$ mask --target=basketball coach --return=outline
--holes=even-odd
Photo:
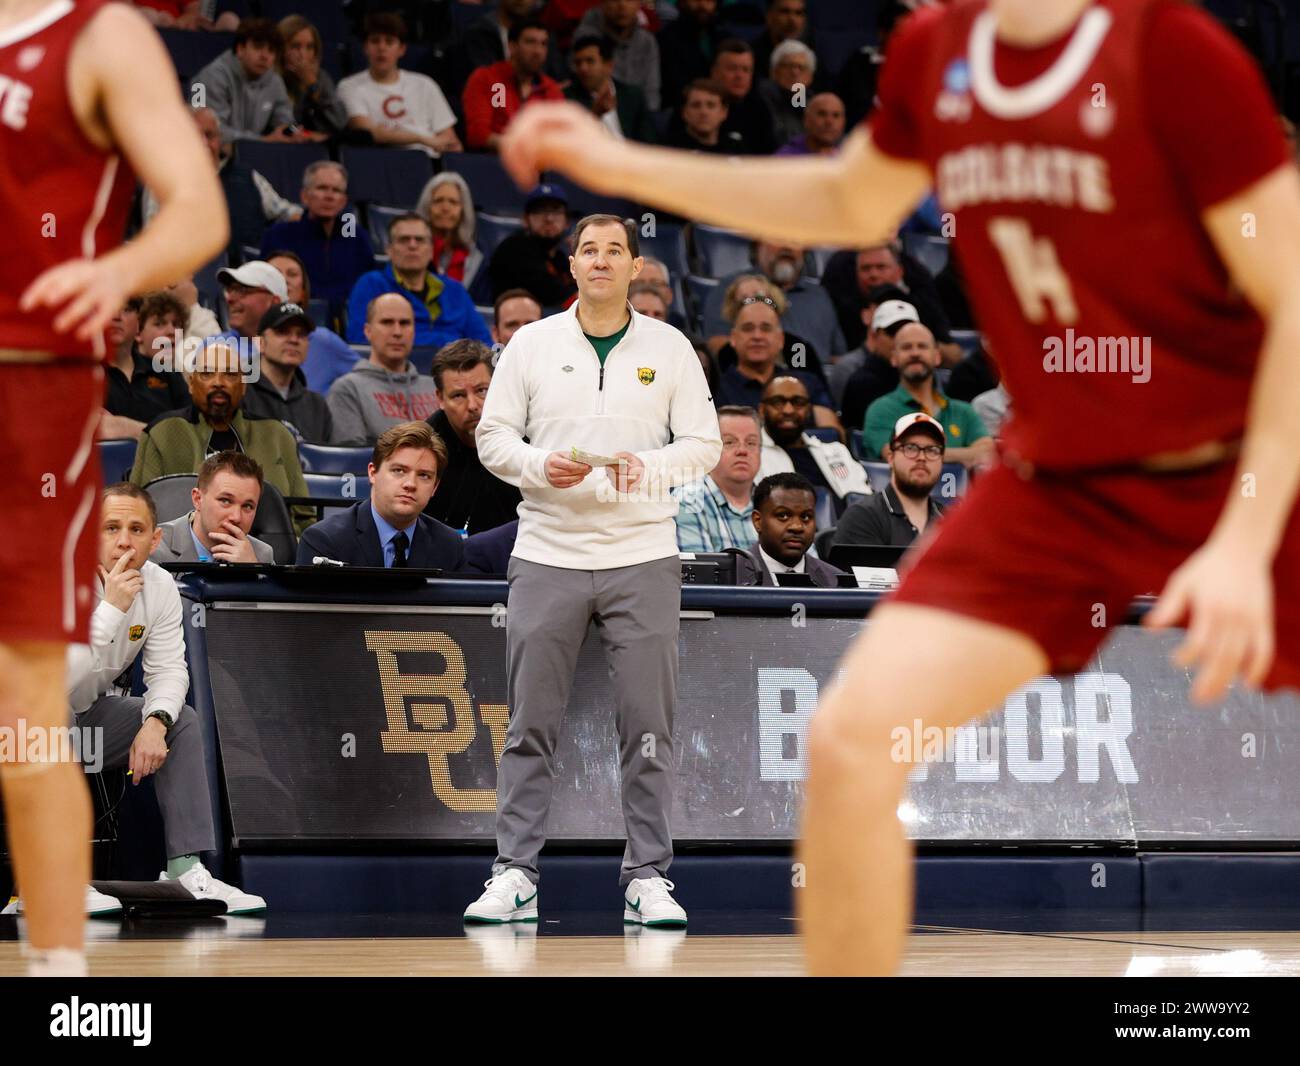
[[[508,570],[507,661],[510,720],[497,781],[497,858],[485,893],[464,912],[467,922],[537,921],[539,865],[553,783],[556,745],[587,625],[596,623],[613,684],[627,844],[621,870],[625,922],[684,926],[687,914],[673,899],[666,874],[673,855],[670,827],[681,576],[670,487],[704,475],[720,459],[721,443],[717,418],[700,363],[690,342],[672,326],[632,311],[626,293],[642,266],[635,225],[600,213],[578,221],[570,265],[579,297],[567,310],[518,329],[500,358],[476,434],[480,462],[493,474],[521,489],[518,535]],[[572,458],[576,447],[592,465]]]

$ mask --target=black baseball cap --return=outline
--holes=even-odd
[[[289,301],[274,305],[268,309],[259,323],[258,330],[259,335],[270,329],[281,329],[292,322],[299,322],[311,333],[316,327],[312,317],[299,305]]]

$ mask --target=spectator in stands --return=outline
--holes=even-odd
[[[661,104],[670,104],[681,99],[683,90],[690,82],[709,76],[723,33],[717,22],[718,0],[678,0],[678,18],[664,26],[657,35],[660,58],[661,82]]]
[[[946,440],[944,428],[930,416],[919,412],[901,417],[895,425],[888,452],[891,473],[890,482],[883,491],[850,505],[837,522],[832,544],[908,546],[935,520],[943,514],[944,507],[930,495],[942,473]]]
[[[295,440],[291,432],[277,420],[252,418],[239,409],[251,367],[241,365],[239,352],[227,342],[215,341],[196,353],[195,369],[186,375],[192,401],[189,408],[154,421],[142,434],[129,480],[140,487],[167,474],[196,473],[207,456],[222,451],[240,451],[256,460],[263,470],[265,483],[275,486],[284,496],[308,496]],[[295,527],[299,533],[316,518],[311,507],[298,506],[291,509]]]
[[[435,176],[424,186],[414,209],[417,215],[428,219],[433,232],[433,251],[431,268],[435,273],[451,278],[470,290],[484,261],[483,253],[477,246],[477,221],[471,192],[464,178],[457,173],[446,171]]]
[[[669,147],[726,155],[747,154],[743,136],[735,130],[723,131],[728,114],[727,96],[720,83],[712,79],[696,79],[687,85],[683,92],[681,107],[670,122],[664,138],[664,144]]]
[[[769,75],[758,82],[758,92],[772,114],[774,135],[777,143],[783,145],[801,134],[804,128],[813,78],[816,70],[816,57],[811,48],[794,38],[779,43],[771,54]]]
[[[807,574],[816,587],[838,588],[838,578],[842,571],[809,554],[816,531],[816,496],[813,484],[800,474],[785,472],[764,477],[754,489],[752,520],[758,539],[747,551],[737,555],[736,584],[744,586],[776,586],[776,574]]]
[[[237,15],[229,11],[223,12],[214,20],[204,15],[202,9],[204,5],[202,0],[133,0],[134,5],[151,24],[159,28],[231,32],[238,28],[239,20]]]
[[[903,18],[912,12],[911,0],[882,0],[876,10],[876,34],[878,45],[865,45],[846,60],[841,69],[837,83],[837,92],[846,106],[846,125],[853,129],[869,114],[874,105],[877,87],[894,27]]]
[[[517,21],[508,30],[509,58],[474,70],[467,81],[462,96],[467,145],[470,149],[496,151],[500,137],[515,114],[527,104],[540,100],[560,101],[565,98],[559,83],[544,73],[549,37],[547,29],[538,21],[530,18]]]
[[[532,17],[539,6],[539,0],[499,0],[495,10],[488,12],[465,27],[461,35],[461,41],[469,68],[473,69],[497,63],[507,59],[509,54],[509,30],[518,22]],[[548,54],[544,67],[549,76],[559,81],[567,77],[568,71],[554,35],[549,33]]]
[[[710,77],[721,84],[726,95],[728,113],[723,125],[723,135],[734,132],[740,134],[745,151],[750,154],[771,154],[779,144],[775,136],[773,116],[754,87],[755,56],[752,47],[746,42],[737,38],[730,38],[720,43]]]
[[[802,380],[783,374],[772,379],[764,390],[759,408],[764,429],[759,478],[785,471],[796,471],[809,479],[814,485],[832,491],[839,512],[846,506],[846,496],[855,493],[869,493],[871,489],[863,467],[856,461],[843,443],[825,441],[805,431],[810,400],[808,390]]]
[[[656,137],[651,113],[641,88],[614,77],[614,42],[608,36],[584,35],[575,39],[570,60],[574,78],[565,90],[565,96],[591,111],[615,136],[645,143],[654,143]]]
[[[453,530],[422,513],[435,491],[447,460],[444,444],[425,422],[403,422],[388,428],[376,441],[368,472],[372,488],[369,498],[310,527],[299,540],[297,564],[310,565],[317,556],[356,566],[460,570],[464,552],[463,539]]]
[[[837,153],[845,132],[845,110],[843,102],[834,93],[819,93],[810,99],[803,118],[803,132],[778,149],[776,155],[832,155]]]
[[[217,337],[235,342],[246,342],[257,336],[261,319],[271,307],[287,300],[287,288],[283,275],[273,266],[262,260],[253,260],[237,268],[224,268],[217,273],[217,280],[222,286],[227,305],[228,329]]]
[[[973,408],[993,438],[998,439],[1002,436],[1002,429],[1011,412],[1011,397],[1004,383],[1000,382],[996,387],[976,396],[971,402]]]
[[[828,381],[832,397],[847,426],[855,428],[862,423],[867,407],[876,399],[891,392],[898,385],[898,374],[891,361],[894,334],[906,323],[920,321],[915,307],[905,300],[905,294],[894,285],[882,285],[874,288],[862,297],[862,318],[868,331],[863,345],[841,356],[828,372]]]
[[[730,328],[734,327],[736,317],[745,300],[752,296],[770,299],[779,316],[784,316],[790,305],[783,291],[762,274],[742,274],[728,285],[723,300],[723,316]],[[826,376],[822,360],[814,348],[796,334],[785,331],[783,318],[784,345],[778,359],[778,365],[804,371],[826,381]],[[729,339],[717,351],[717,362],[720,369],[727,370],[737,364],[736,351]]]
[[[300,367],[308,389],[324,397],[335,379],[350,371],[361,356],[336,333],[324,325],[317,325],[309,336],[305,361]],[[312,296],[304,262],[296,253],[279,248],[268,255],[266,261],[277,269],[285,278],[287,301],[307,309]]]
[[[505,347],[518,329],[524,325],[542,319],[542,305],[527,289],[515,288],[502,292],[494,302],[493,324],[491,332],[492,338],[498,349]]]
[[[348,306],[348,341],[355,344],[364,343],[367,309],[374,298],[383,293],[399,293],[410,303],[414,316],[416,345],[438,347],[464,336],[490,342],[488,330],[465,288],[456,280],[430,270],[433,248],[433,231],[427,218],[412,212],[394,218],[389,225],[387,246],[388,264],[359,278],[353,289]]]
[[[330,444],[333,438],[332,418],[324,396],[308,388],[302,368],[305,361],[310,337],[317,326],[300,305],[286,302],[270,307],[259,324],[258,343],[260,358],[260,373],[251,383],[242,402],[243,411],[252,417],[279,419],[295,431],[301,440],[314,444]]]
[[[764,29],[753,42],[755,69],[759,71],[768,71],[771,67],[772,57],[779,46],[788,41],[796,41],[810,47],[812,43],[808,23],[806,0],[769,0],[764,19]]]
[[[686,331],[687,323],[675,306],[674,294],[671,271],[664,261],[652,256],[644,256],[642,269],[637,278],[637,283],[644,283],[653,287],[666,307],[668,315],[667,321],[676,328]]]
[[[247,139],[289,143],[324,139],[323,135],[295,129],[292,104],[282,79],[274,69],[280,52],[280,37],[274,22],[260,18],[246,18],[239,23],[233,49],[217,57],[195,75],[194,83],[204,88],[203,105],[212,108],[219,120],[221,139],[226,142]]]
[[[132,352],[139,329],[139,310],[142,303],[142,296],[130,297],[116,315],[111,319],[107,332],[107,343],[119,360]]]
[[[439,85],[427,75],[399,68],[399,60],[406,54],[407,26],[401,15],[391,12],[376,12],[366,16],[364,47],[368,69],[346,77],[339,84],[339,96],[347,110],[349,128],[367,131],[377,144],[420,149],[432,156],[445,152],[460,151],[462,146],[455,130],[455,117]]]
[[[109,419],[102,432],[105,439],[138,438],[148,423],[161,414],[186,406],[190,397],[183,376],[178,372],[177,335],[182,336],[187,316],[181,302],[165,290],[140,297],[136,317],[138,328],[133,345],[117,348],[113,360],[106,365],[106,397],[104,409]]]
[[[836,318],[834,304],[822,287],[803,280],[804,256],[802,250],[792,246],[759,241],[752,245],[753,266],[724,277],[706,298],[703,314],[703,326],[711,351],[716,354],[727,341],[731,326],[723,312],[728,286],[743,274],[760,273],[780,288],[788,301],[788,308],[782,315],[783,326],[813,348],[820,359],[830,359],[848,349]]]
[[[778,374],[791,376],[803,383],[806,395],[811,397],[814,425],[834,428],[842,434],[842,428],[831,406],[831,401],[823,380],[804,369],[781,367],[778,362],[784,346],[784,335],[776,303],[768,296],[750,296],[741,301],[731,333],[731,343],[737,354],[737,364],[722,371],[718,387],[713,394],[715,406],[731,404],[757,408],[765,388]],[[802,413],[806,418],[810,410],[805,406]]]
[[[196,486],[190,491],[194,509],[182,516],[160,525],[161,537],[149,558],[156,563],[194,562],[247,563],[274,564],[273,548],[251,534],[262,492],[263,476],[260,465],[250,457],[234,450],[210,455],[200,466]]]
[[[358,278],[374,268],[374,254],[367,231],[359,225],[356,209],[348,211],[348,176],[343,164],[323,160],[310,163],[304,170],[301,198],[307,212],[298,220],[276,223],[265,232],[261,245],[262,259],[273,249],[287,249],[295,252],[306,266],[311,286],[318,298],[329,301],[332,307],[339,307],[345,302]]]
[[[166,290],[180,302],[186,313],[184,330],[185,341],[190,343],[220,333],[220,324],[214,312],[201,304],[198,297],[198,290],[191,275],[187,275],[171,285]]]
[[[281,39],[281,76],[292,104],[295,123],[301,128],[323,134],[332,139],[340,137],[348,126],[348,113],[332,77],[321,65],[323,43],[318,29],[302,15],[292,14],[280,20],[277,26]]]
[[[265,177],[255,170],[234,158],[229,144],[223,142],[216,112],[210,107],[198,107],[191,112],[212,157],[221,182],[230,219],[231,235],[227,250],[228,262],[241,262],[244,256],[243,247],[259,247],[267,224],[300,218],[304,208],[280,196]],[[142,219],[147,223],[158,210],[158,203],[151,190],[145,188],[142,201]]]
[[[479,461],[475,434],[492,377],[493,351],[480,341],[460,339],[442,348],[433,359],[432,370],[440,409],[427,420],[446,448],[447,458],[441,470],[437,489],[424,512],[454,529],[464,530],[472,535],[515,520],[521,496],[519,489],[488,472]]]
[[[899,372],[900,382],[895,391],[873,402],[867,411],[864,429],[864,450],[869,457],[884,456],[893,434],[893,427],[904,415],[918,411],[928,414],[941,423],[946,433],[947,461],[959,462],[968,468],[988,466],[994,461],[993,439],[969,403],[948,398],[935,380],[935,372],[941,360],[932,332],[924,324],[907,322],[894,336],[893,364]]]
[[[398,293],[380,293],[365,308],[363,326],[365,341],[370,344],[370,358],[356,364],[350,372],[336,380],[326,397],[333,421],[335,442],[354,445],[372,444],[388,429],[397,424],[426,418],[438,410],[436,384],[431,377],[419,373],[409,361],[414,335],[414,315],[409,301]]]
[[[683,485],[672,491],[678,502],[677,535],[679,552],[720,552],[730,548],[746,549],[755,542],[756,532],[752,520],[752,488],[758,473],[762,448],[762,425],[757,411],[750,407],[723,405],[717,412],[722,441],[722,453],[718,463],[711,472],[700,479]]]
[[[643,282],[639,279],[631,284],[629,288],[629,300],[634,310],[657,320],[667,322],[669,315],[669,307],[664,301],[658,287],[652,283]]]
[[[602,0],[579,21],[574,43],[589,35],[609,37],[613,44],[613,74],[622,83],[638,87],[643,92],[650,111],[659,110],[661,100],[661,78],[659,48],[653,34],[638,24],[639,0]]]
[[[565,305],[576,294],[576,285],[569,266],[567,197],[559,185],[542,184],[533,189],[525,202],[523,229],[505,238],[493,253],[488,269],[494,292],[499,293],[512,288],[524,288],[537,297],[545,308]]]
[[[919,314],[921,322],[928,326],[938,340],[945,367],[955,365],[962,356],[960,347],[952,342],[949,321],[936,290],[933,277],[923,265],[909,257],[906,263],[900,244],[889,242],[853,252],[836,252],[828,261],[822,277],[822,288],[833,300],[845,340],[850,347],[863,343],[866,330],[861,318],[861,298],[873,288],[880,285],[894,285],[901,289]]]
[[[78,728],[100,730],[102,769],[128,768],[135,786],[151,775],[162,819],[167,865],[158,880],[180,882],[195,898],[223,900],[228,915],[264,912],[266,901],[215,879],[200,861],[200,854],[217,848],[201,726],[195,711],[184,702],[189,688],[181,598],[170,575],[148,559],[161,537],[154,503],[140,487],[120,483],[104,490],[99,516],[99,576],[89,644],[70,646],[67,679],[70,705]],[[134,697],[120,679],[130,677],[137,656],[142,660],[144,695]]]

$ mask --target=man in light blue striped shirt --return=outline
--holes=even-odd
[[[719,408],[718,415],[723,445],[721,457],[716,467],[705,477],[674,490],[679,503],[677,534],[679,552],[720,552],[731,546],[747,550],[758,538],[751,516],[753,509],[751,499],[753,483],[761,462],[761,422],[757,411],[750,407],[730,405]]]

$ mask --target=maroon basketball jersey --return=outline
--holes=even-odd
[[[982,0],[915,15],[897,32],[881,82],[880,107],[870,121],[874,140],[886,153],[930,166],[941,210],[951,215],[955,252],[976,315],[1013,399],[1013,416],[1004,433],[1008,450],[1043,467],[1067,469],[1129,462],[1142,456],[1240,436],[1264,329],[1260,318],[1234,288],[1199,218],[1204,209],[1237,193],[1286,162],[1285,144],[1262,79],[1251,60],[1209,17],[1173,0],[1097,0],[1062,39],[1038,49],[1016,49],[995,40],[994,17]]]
[[[71,108],[67,83],[69,54],[80,31],[107,0],[56,0],[29,18],[0,31],[0,216],[4,221],[4,254],[0,256],[0,348],[50,352],[61,356],[89,358],[104,356],[103,338],[90,345],[52,328],[58,310],[19,311],[18,300],[30,283],[48,268],[71,259],[98,257],[121,243],[134,184],[130,168],[117,153],[100,150],[83,135]]]

